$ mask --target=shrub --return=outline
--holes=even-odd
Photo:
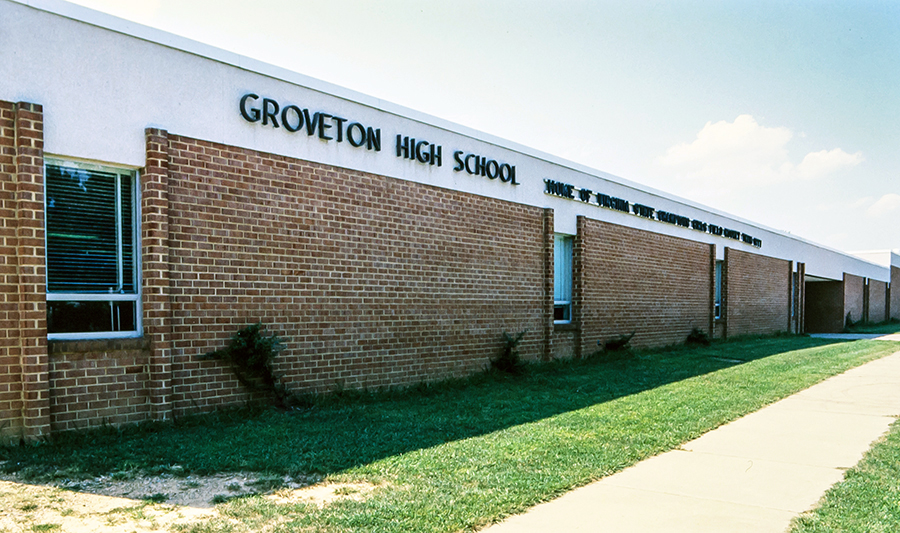
[[[708,346],[711,342],[709,337],[706,333],[702,331],[697,328],[693,328],[689,335],[686,337],[685,345],[690,346]]]
[[[276,406],[283,408],[290,407],[293,403],[293,396],[284,385],[280,376],[276,375],[273,366],[273,360],[284,347],[282,340],[277,335],[263,333],[261,322],[243,328],[233,335],[229,345],[219,350],[205,354],[200,358],[221,360],[228,363],[240,383],[251,392],[261,392],[271,396]]]
[[[511,374],[518,374],[522,369],[523,365],[517,347],[519,343],[527,332],[527,330],[518,333],[514,336],[504,331],[502,335],[503,343],[502,349],[498,357],[491,361],[491,368],[503,372]]]
[[[845,331],[848,331],[852,329],[856,324],[852,319],[851,312],[848,312],[845,318]]]
[[[632,333],[612,338],[603,344],[603,351],[608,352],[618,352],[630,350],[629,343],[636,333],[637,332],[632,332]],[[597,342],[600,344],[601,340]]]

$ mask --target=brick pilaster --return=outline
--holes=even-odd
[[[806,296],[805,273],[805,263],[801,262],[797,264],[798,278],[798,292],[797,315],[797,333],[801,334],[806,333],[805,318],[805,302]]]
[[[164,130],[148,128],[145,132],[146,140],[146,166],[141,179],[141,206],[143,305],[143,323],[145,334],[150,340],[149,378],[148,382],[152,419],[165,420],[172,417],[172,329],[170,292],[168,166],[168,133]]]
[[[788,296],[787,327],[785,331],[789,334],[794,332],[793,328],[796,314],[795,291],[798,290],[795,288],[796,278],[794,270],[794,261],[788,261]],[[794,313],[792,316],[791,309],[794,308]]]
[[[582,331],[583,321],[582,313],[584,308],[585,298],[585,280],[584,271],[586,239],[585,224],[585,217],[580,215],[576,219],[576,235],[573,242],[572,259],[572,305],[571,314],[572,324],[575,328],[574,335],[574,357],[578,359],[584,356],[583,337]]]
[[[18,288],[18,332],[21,357],[23,412],[23,438],[30,440],[48,435],[50,430],[49,378],[47,343],[44,201],[43,148],[43,122],[42,107],[36,104],[20,102],[15,105],[15,156],[16,178],[15,186],[16,226],[15,241]]]
[[[709,277],[710,283],[709,300],[710,304],[708,324],[708,328],[707,332],[710,339],[715,338],[715,303],[716,281],[716,248],[715,244],[709,244],[709,251],[710,257],[709,264],[710,272]]]
[[[724,248],[724,259],[722,264],[721,285],[721,305],[720,318],[722,325],[722,338],[727,340],[729,332],[728,329],[729,322],[728,317],[729,313],[728,298],[728,278],[729,256],[729,247]]]
[[[17,156],[15,127],[16,105],[11,102],[0,101],[0,216],[4,220],[0,227],[0,241],[2,248],[0,255],[0,324],[4,324],[0,332],[0,443],[19,441],[22,437],[23,393],[22,389],[21,346],[19,341],[18,304],[19,299],[16,227],[16,166]]]
[[[543,267],[544,273],[543,307],[542,312],[543,335],[542,360],[550,360],[552,356],[554,327],[553,322],[554,298],[554,212],[552,208],[544,208],[542,212],[544,263]]]

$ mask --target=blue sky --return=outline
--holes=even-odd
[[[76,0],[80,4],[271,63],[483,131],[742,216],[845,251],[900,248],[900,2],[754,1],[609,2],[601,1],[407,1],[145,0]]]

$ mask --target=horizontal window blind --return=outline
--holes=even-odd
[[[48,291],[75,293],[135,293],[134,244],[134,185],[130,175],[49,165],[45,168],[47,199],[46,209],[47,275]]]

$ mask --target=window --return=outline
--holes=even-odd
[[[722,275],[723,261],[716,261],[715,266],[715,296],[714,315],[716,319],[721,318],[722,304]]]
[[[46,197],[47,320],[49,338],[94,338],[131,337],[140,335],[138,244],[138,197],[136,172],[99,166],[48,159],[45,167]]]
[[[567,235],[555,234],[554,239],[554,323],[567,323],[572,321],[572,250],[573,238]]]

